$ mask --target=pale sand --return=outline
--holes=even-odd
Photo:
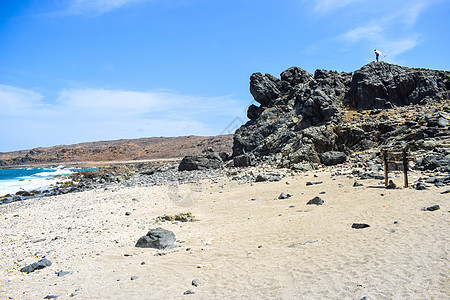
[[[449,231],[448,226],[449,194],[440,194],[445,188],[432,187],[424,192],[411,189],[385,190],[378,180],[363,180],[364,187],[352,187],[354,179],[341,176],[333,178],[326,172],[317,172],[317,179],[310,173],[285,178],[281,182],[245,184],[227,181],[225,185],[204,183],[198,186],[183,185],[178,189],[163,187],[98,190],[37,199],[0,206],[1,221],[0,296],[7,299],[42,299],[47,295],[57,295],[59,299],[300,299],[388,299],[450,299],[448,252]],[[179,247],[162,256],[154,256],[162,250],[134,248],[135,242],[151,228],[162,227],[175,232]],[[175,224],[168,222],[156,226],[153,219],[160,214],[173,214],[191,211],[201,221]],[[50,267],[28,274],[20,273],[20,268],[45,256],[54,263]],[[305,203],[323,191],[327,192],[319,196],[327,202],[322,206],[310,206]],[[351,229],[353,222],[370,224],[371,228]],[[420,209],[438,203],[442,209],[431,212]],[[275,200],[281,192],[294,194],[291,199]],[[74,273],[58,278],[55,272],[62,270]],[[306,181],[323,181],[322,185],[305,186]],[[190,284],[194,278],[199,278],[200,284],[197,288]],[[187,289],[193,289],[195,295],[182,295]],[[399,184],[403,181],[400,176],[394,180]],[[130,280],[130,276],[139,276],[138,280]]]

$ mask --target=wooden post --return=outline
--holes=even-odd
[[[384,169],[385,183],[386,188],[388,185],[388,167],[387,154],[387,150],[383,150],[382,154],[383,154]]]
[[[408,165],[407,152],[407,148],[404,148],[402,151],[403,155],[403,159],[404,177],[404,187],[407,188],[408,188]]]

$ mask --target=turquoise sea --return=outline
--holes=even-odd
[[[0,196],[11,194],[11,195],[21,190],[27,191],[44,189],[62,179],[59,178],[55,178],[55,176],[62,175],[68,175],[75,171],[85,171],[94,170],[94,168],[87,169],[58,167],[56,168],[29,168],[7,169],[0,169]]]

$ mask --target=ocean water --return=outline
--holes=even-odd
[[[29,191],[34,190],[42,190],[51,185],[61,180],[61,178],[55,178],[55,176],[62,175],[68,175],[75,171],[85,171],[94,170],[95,168],[86,169],[57,167],[58,168],[33,168],[11,169],[0,169],[0,196],[10,194],[12,195],[21,190]]]

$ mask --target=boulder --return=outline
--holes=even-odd
[[[321,163],[328,166],[344,163],[345,162],[347,157],[345,153],[337,151],[327,151],[329,152],[322,153],[320,156]]]
[[[244,167],[253,166],[255,165],[255,161],[253,157],[247,154],[243,154],[233,158],[233,166],[236,167]]]
[[[204,170],[207,169],[218,169],[223,167],[223,161],[220,155],[216,153],[211,149],[205,151],[199,156],[185,156],[180,163],[178,169],[180,171]]]
[[[281,80],[288,82],[291,86],[295,86],[299,84],[304,84],[308,83],[314,79],[312,75],[308,72],[307,71],[297,67],[292,67],[280,73]]]
[[[168,250],[174,248],[175,246],[174,244],[176,240],[175,238],[175,234],[171,231],[161,228],[156,228],[148,231],[146,235],[141,237],[136,243],[135,247],[144,248],[153,248],[163,250]]]
[[[276,175],[258,174],[255,179],[255,182],[264,182],[268,181],[270,182],[277,181],[281,181],[281,176],[277,175]]]
[[[250,91],[252,95],[256,102],[260,103],[261,105],[266,106],[270,105],[272,101],[276,99],[280,96],[280,92],[277,87],[276,83],[272,80],[274,76],[263,75],[260,73],[253,73],[250,78]]]

